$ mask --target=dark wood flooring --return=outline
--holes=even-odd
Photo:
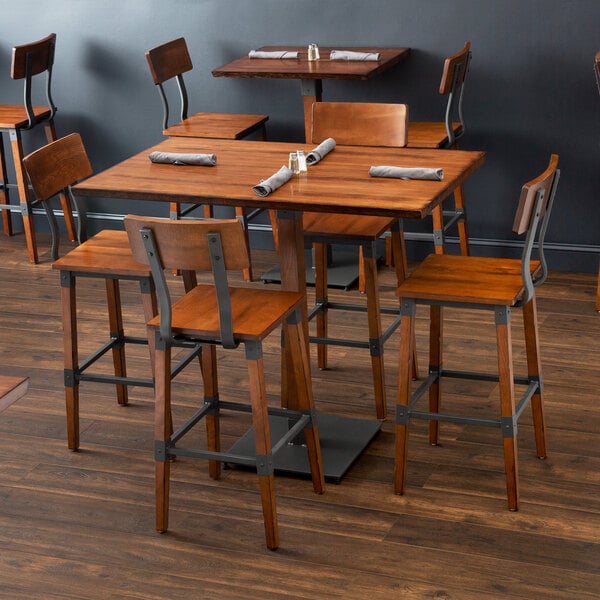
[[[21,599],[105,598],[280,599],[375,599],[406,598],[469,599],[505,598],[575,600],[600,597],[600,411],[598,387],[600,347],[600,315],[594,311],[596,275],[553,272],[538,294],[549,453],[547,461],[536,459],[528,410],[519,423],[521,509],[513,514],[506,509],[501,441],[495,429],[443,424],[441,447],[429,447],[424,422],[416,422],[411,430],[408,482],[404,497],[392,494],[393,430],[391,417],[339,486],[330,483],[324,496],[315,495],[308,480],[279,476],[276,483],[281,539],[281,549],[272,553],[265,548],[256,476],[245,470],[227,470],[219,482],[210,479],[204,462],[181,458],[173,466],[170,531],[162,536],[154,531],[152,396],[147,389],[132,389],[130,406],[118,407],[111,386],[83,383],[81,393],[81,452],[73,453],[66,448],[62,363],[62,340],[58,280],[41,237],[41,265],[29,265],[23,237],[0,237],[0,373],[30,376],[29,393],[0,416],[0,598]],[[315,398],[320,412],[369,418],[374,416],[367,351],[331,348],[331,369],[320,373],[313,364]],[[495,367],[494,324],[482,315],[465,311],[446,314],[446,367]],[[88,280],[80,284],[79,305],[82,353],[92,349],[106,331],[103,285]],[[496,385],[450,381],[445,387],[447,404],[473,404],[478,412],[497,411]],[[247,387],[243,352],[219,352],[221,397],[242,398]],[[176,382],[176,415],[188,412],[201,400],[199,371],[192,365]],[[269,395],[276,405],[279,382],[279,338],[274,334],[265,348]],[[136,285],[123,285],[125,316],[134,331],[143,332]],[[386,345],[389,413],[393,416],[398,333]],[[233,440],[247,428],[246,417],[228,416],[222,421],[225,440]],[[346,333],[361,334],[362,319],[354,314],[334,319]],[[418,344],[421,370],[426,369],[426,314],[418,322]],[[143,348],[130,354],[130,372],[148,373],[148,361]],[[394,306],[393,277],[382,269],[382,303]],[[514,342],[517,365],[524,365],[519,313],[515,311]],[[254,252],[257,273],[275,263],[273,252]],[[336,295],[362,299],[353,291]]]

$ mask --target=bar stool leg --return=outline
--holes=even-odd
[[[217,364],[216,348],[214,345],[206,344],[202,346],[201,367],[204,389],[204,401],[214,405],[214,410],[205,417],[207,437],[207,450],[217,452],[221,452],[220,437],[220,416],[218,404],[218,387]],[[221,462],[216,460],[208,460],[210,478],[219,479],[221,472]]]
[[[542,459],[547,457],[547,453],[545,431],[545,423],[543,407],[542,384],[542,375],[539,345],[537,310],[537,303],[535,295],[527,304],[523,306],[523,312],[528,370],[528,376],[530,380],[536,380],[540,382],[540,386],[531,399],[536,446],[537,457]]]
[[[318,302],[323,302],[324,306],[323,310],[316,315],[316,333],[318,337],[326,338],[328,334],[328,311],[327,307],[328,293],[328,276],[327,267],[328,245],[321,243],[313,243],[315,290],[315,297]],[[317,360],[318,368],[323,370],[328,368],[328,351],[327,344],[317,344]]]
[[[394,476],[394,490],[396,494],[403,494],[406,477],[408,440],[408,426],[409,422],[408,407],[411,395],[411,379],[414,350],[413,346],[414,336],[414,323],[416,311],[416,304],[413,300],[402,299],[402,317],[400,327],[400,345],[398,379],[398,391],[396,413],[395,469]]]
[[[510,307],[497,306],[495,312],[498,358],[499,383],[501,410],[501,423],[503,440],[507,494],[509,510],[518,511],[518,499],[519,495],[518,482],[517,439],[515,408],[514,373],[512,355],[512,344],[510,320]]]
[[[298,310],[286,320],[286,338],[290,347],[290,354],[295,365],[296,385],[298,396],[299,410],[314,412],[314,400],[311,383],[309,350],[303,331],[301,311]],[[307,448],[314,492],[321,494],[326,490],[317,422],[313,421],[312,425],[303,430]]]
[[[241,220],[244,226],[244,234],[247,248],[250,253],[250,245],[248,227],[248,222],[244,212],[244,208],[240,207],[235,207],[235,214],[237,218]],[[244,280],[250,282],[253,278],[252,268],[250,262],[250,267],[243,269]]]
[[[127,377],[124,337],[124,330],[122,316],[119,281],[115,279],[105,279],[106,289],[110,337],[116,339],[116,343],[112,348],[114,371],[116,377]],[[118,403],[125,406],[128,402],[128,390],[127,385],[117,383],[116,388]]]
[[[9,200],[8,181],[6,167],[3,133],[0,130],[0,167],[2,178],[0,192],[0,204],[9,205]],[[11,214],[10,209],[2,209],[3,229],[5,235],[9,236],[13,235]]]
[[[436,369],[439,373],[442,367],[443,339],[443,307],[439,306],[430,306],[430,351],[429,358],[430,370]],[[441,406],[441,399],[442,389],[441,376],[432,384],[429,389],[429,411],[435,413],[439,413]],[[438,445],[439,437],[439,420],[431,420],[429,423],[429,443],[432,445]]]
[[[26,175],[22,165],[23,151],[21,137],[19,130],[14,130],[10,129],[10,136],[17,184],[23,221],[23,225],[29,254],[30,262],[38,264],[38,256],[34,222],[29,196],[28,183]]]
[[[257,469],[260,487],[267,548],[274,550],[279,546],[279,539],[274,482],[274,467],[272,455],[266,389],[265,385],[262,346],[260,342],[246,342],[245,347],[249,376],[250,392],[257,464]]]
[[[466,256],[470,255],[468,232],[464,202],[463,189],[461,184],[454,191],[454,201],[456,210],[461,210],[463,215],[461,219],[457,221],[457,226],[461,251],[462,255]]]
[[[168,530],[170,478],[170,462],[166,454],[166,444],[171,434],[171,424],[170,420],[171,408],[171,347],[162,341],[156,344],[155,385],[155,462],[156,528],[160,533]],[[160,448],[161,452],[156,451]]]
[[[380,303],[378,291],[378,277],[376,260],[375,243],[371,242],[362,245],[365,276],[365,284],[367,299],[367,307],[369,338],[369,343],[373,376],[376,413],[378,419],[385,419],[387,415],[384,364],[384,353],[380,309]]]
[[[67,434],[68,448],[74,451],[79,449],[79,383],[78,342],[76,296],[76,280],[72,273],[67,271],[60,271],[63,332],[65,395],[67,423]]]

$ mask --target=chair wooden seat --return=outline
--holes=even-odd
[[[437,255],[433,254],[426,257],[413,271],[408,279],[401,285],[402,297],[430,300],[438,300],[445,303],[462,303],[493,304],[513,307],[521,298],[524,292],[521,268],[521,260],[517,259],[448,255]],[[531,275],[537,273],[540,267],[539,261],[531,261]]]
[[[241,139],[249,136],[265,124],[268,119],[267,115],[213,113],[207,112],[199,112],[163,130],[163,135],[174,137],[192,137],[226,139]]]
[[[271,550],[278,547],[279,539],[274,482],[274,452],[297,439],[303,431],[314,491],[321,494],[324,490],[324,474],[310,378],[310,364],[302,314],[305,298],[303,293],[263,289],[255,287],[237,288],[229,286],[227,272],[247,268],[249,257],[242,224],[237,219],[225,220],[183,221],[129,216],[124,220],[134,257],[150,266],[157,286],[160,316],[150,321],[149,326],[155,337],[155,427],[156,527],[159,532],[168,529],[170,459],[176,455],[208,459],[210,477],[219,478],[222,462],[250,466],[256,469],[260,487],[266,543]],[[172,392],[170,369],[172,345],[183,340],[202,344],[202,368],[205,404],[173,432],[169,418]],[[283,330],[287,353],[293,365],[288,383],[296,390],[298,402],[297,410],[269,407],[267,400],[262,340],[280,326]],[[219,399],[216,347],[221,346],[225,350],[234,350],[243,343],[248,370],[250,404]],[[220,415],[222,410],[251,412],[256,456],[245,457],[221,450],[220,433]],[[173,304],[164,272],[174,269],[180,271],[191,284],[184,297]],[[272,413],[287,418],[291,427],[277,440],[271,440],[269,417]],[[193,443],[184,445],[184,438],[203,419],[206,425],[206,448]],[[212,272],[213,285],[197,284],[196,271]]]
[[[282,317],[285,318],[291,314],[303,300],[303,294],[295,292],[288,292],[251,288],[231,288],[230,293],[232,328],[235,339],[241,341],[259,341],[264,339],[276,328],[280,325]],[[220,336],[219,304],[215,287],[210,285],[198,285],[172,306],[172,330],[174,335],[194,335],[212,340],[218,340]],[[152,327],[158,327],[161,319],[157,316],[147,324]],[[257,306],[262,307],[258,311]]]
[[[543,380],[540,356],[535,288],[544,282],[548,273],[544,253],[544,239],[559,178],[558,156],[552,155],[547,169],[539,176],[523,186],[513,227],[514,234],[526,236],[521,259],[443,255],[429,255],[398,288],[401,304],[401,325],[396,433],[394,489],[399,495],[404,492],[407,467],[408,430],[411,419],[429,420],[429,440],[432,445],[438,445],[440,421],[497,428],[501,430],[504,455],[507,499],[509,510],[517,510],[519,501],[517,451],[517,422],[526,405],[531,402],[537,457],[546,458],[546,446],[543,407]],[[451,370],[443,365],[443,311],[445,307],[487,310],[493,313],[496,331],[498,374]],[[442,412],[442,383],[447,377],[498,382],[500,409],[500,418],[483,418],[479,407],[469,416],[466,410],[451,414]],[[413,393],[411,386],[415,318],[418,305],[430,306],[430,329],[429,374]],[[511,328],[511,311],[516,308],[523,308],[527,377],[515,377]],[[429,390],[429,411],[417,410],[416,403]],[[526,389],[518,399],[515,394],[517,383]],[[538,260],[531,260],[533,246],[537,247]]]
[[[409,122],[408,129],[408,138],[407,147],[411,148],[445,148],[449,146],[449,136],[444,122]],[[463,133],[463,127],[461,123],[456,122],[452,124],[452,132],[456,138],[461,137]]]
[[[11,70],[11,79],[24,81],[24,103],[20,105],[0,105],[0,168],[2,179],[0,183],[0,205],[5,235],[13,235],[12,216],[12,207],[10,201],[10,189],[17,188],[21,213],[30,262],[38,263],[38,253],[33,211],[36,202],[42,202],[49,223],[52,236],[52,258],[56,259],[58,255],[59,235],[55,214],[50,206],[50,198],[31,198],[29,186],[23,166],[23,150],[22,133],[40,126],[44,127],[47,142],[56,140],[54,118],[57,110],[51,94],[52,74],[56,40],[56,34],[51,34],[45,38],[28,44],[13,47]],[[72,240],[76,240],[77,236],[70,198],[62,191],[59,196],[68,236]],[[12,152],[16,183],[9,183],[6,164],[3,133],[8,133]],[[45,92],[46,106],[32,105],[35,89],[34,81],[43,73],[46,78]]]

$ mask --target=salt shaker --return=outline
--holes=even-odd
[[[290,152],[289,157],[289,162],[288,166],[290,170],[292,170],[296,175],[299,171],[299,166],[297,153],[293,152]]]
[[[320,59],[319,50],[317,44],[311,42],[308,46],[308,61],[316,61]]]
[[[307,172],[307,166],[306,157],[304,151],[305,150],[299,150],[295,153],[297,154],[298,168],[298,173]]]

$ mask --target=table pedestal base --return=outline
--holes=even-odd
[[[343,476],[353,463],[379,431],[382,425],[382,421],[350,418],[323,414],[318,414],[317,418],[322,454],[324,472],[326,481],[333,483],[340,483]],[[310,477],[310,471],[306,447],[302,445],[289,444],[277,452],[274,458],[275,472],[279,474],[296,475]],[[255,456],[254,436],[251,428],[241,439],[232,446],[229,452],[248,456]],[[288,426],[288,420],[282,417],[270,416],[271,439],[278,439]]]

